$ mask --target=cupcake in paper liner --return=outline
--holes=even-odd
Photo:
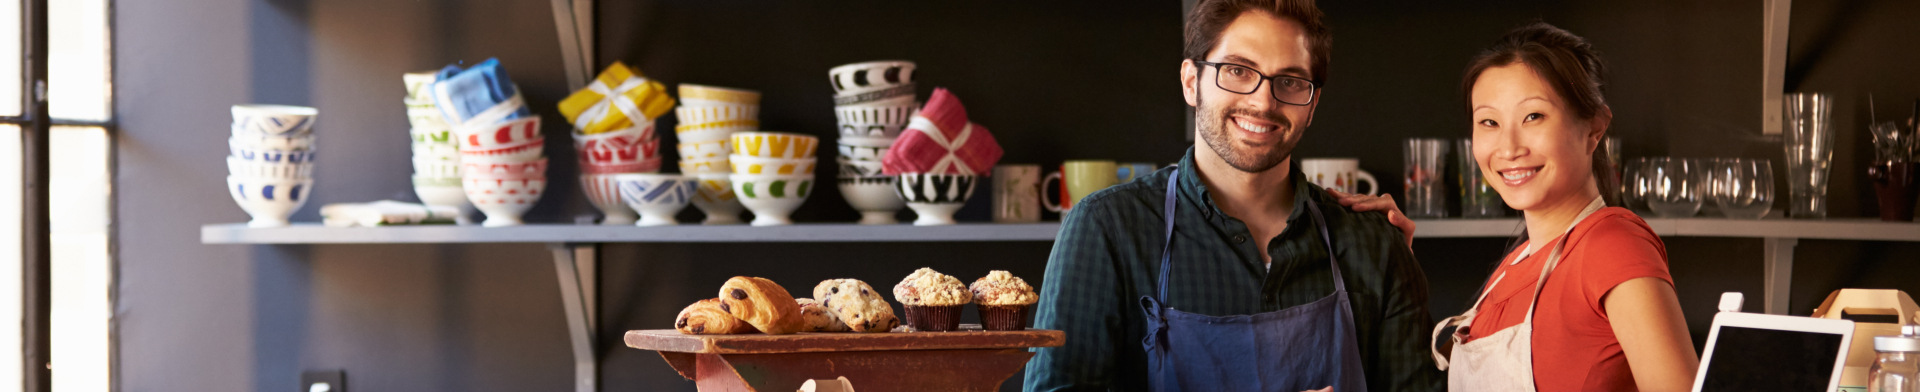
[[[1008,271],[996,270],[973,282],[970,288],[974,302],[979,310],[983,329],[993,331],[1011,331],[1027,329],[1027,321],[1031,315],[1033,306],[1039,300],[1033,288],[1021,278],[1011,275]]]
[[[918,331],[952,331],[957,330],[964,305],[972,301],[972,294],[964,284],[956,278],[940,273],[929,268],[921,268],[908,276],[894,287],[894,296],[904,306],[909,326]]]

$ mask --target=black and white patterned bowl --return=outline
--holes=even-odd
[[[930,173],[904,173],[897,176],[894,187],[909,208],[915,211],[918,216],[914,224],[918,226],[955,224],[953,216],[967,201],[983,177],[975,175],[941,174]]]

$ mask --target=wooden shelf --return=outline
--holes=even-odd
[[[726,242],[930,242],[1053,241],[1060,225],[1056,222],[1018,224],[970,223],[950,226],[864,225],[845,223],[825,223],[770,227],[689,225],[654,227],[542,224],[495,228],[472,226],[404,226],[369,228],[333,228],[311,223],[278,228],[248,228],[243,224],[219,224],[202,226],[201,241],[206,244],[365,244],[388,243],[703,243]],[[1739,220],[1714,218],[1653,218],[1646,221],[1662,237],[1794,238],[1807,239],[1920,242],[1920,224],[1860,219],[1802,220],[1778,219]],[[1417,220],[1416,238],[1489,238],[1512,237],[1521,231],[1521,221],[1517,218],[1497,219],[1451,219]]]
[[[1805,239],[1879,241],[1920,242],[1920,224],[1908,222],[1886,222],[1871,218],[1812,220],[1773,219],[1675,218],[1653,218],[1645,220],[1655,232],[1664,237],[1792,238]],[[1416,238],[1510,237],[1519,234],[1522,224],[1519,218],[1500,219],[1454,219],[1416,220]]]
[[[982,223],[945,226],[877,225],[860,225],[848,223],[801,224],[788,226],[754,227],[743,225],[704,226],[690,225],[656,227],[544,224],[492,228],[450,225],[335,228],[308,223],[276,228],[249,228],[242,224],[218,224],[202,226],[201,241],[206,244],[367,244],[390,243],[651,243],[772,242],[968,242],[991,241],[1052,241],[1059,228],[1059,223],[1002,224]]]
[[[1056,330],[983,331],[975,324],[963,326],[962,330],[947,332],[822,333],[803,333],[783,335],[750,334],[728,335],[688,335],[675,330],[636,330],[627,332],[624,340],[628,347],[645,350],[709,354],[750,354],[849,351],[989,349],[1007,348],[1058,347],[1064,342],[1064,332]]]

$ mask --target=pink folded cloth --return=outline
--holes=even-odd
[[[889,175],[908,173],[933,173],[967,175],[986,175],[1002,156],[1003,151],[985,127],[968,121],[967,114],[959,99],[943,88],[936,88],[923,108],[911,120],[906,130],[893,143],[882,160],[883,173]]]

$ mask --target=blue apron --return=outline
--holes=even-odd
[[[1175,169],[1169,178],[1165,205],[1166,239],[1161,259],[1158,296],[1141,297],[1148,327],[1144,345],[1149,363],[1150,390],[1159,391],[1274,391],[1289,392],[1314,390],[1332,386],[1336,392],[1366,391],[1366,381],[1357,346],[1349,300],[1339,266],[1332,259],[1334,254],[1327,226],[1315,202],[1309,198],[1306,205],[1328,248],[1335,288],[1331,295],[1307,304],[1276,311],[1249,315],[1212,316],[1178,311],[1164,305],[1167,291],[1179,169]]]

